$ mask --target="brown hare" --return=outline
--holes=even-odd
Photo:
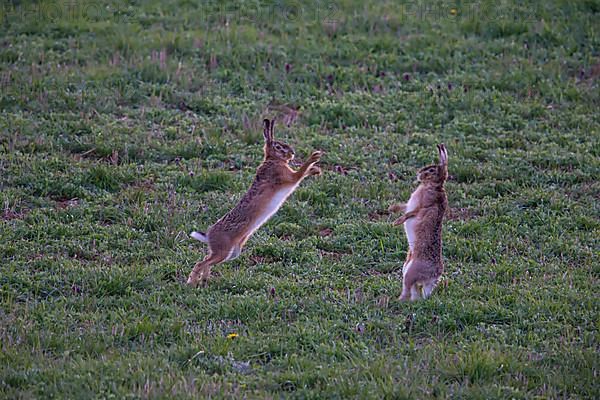
[[[210,275],[211,267],[216,264],[237,258],[249,237],[274,214],[294,191],[305,177],[313,175],[319,175],[322,171],[315,164],[321,159],[322,151],[314,151],[307,161],[296,171],[292,170],[288,164],[294,157],[294,151],[292,147],[280,141],[274,140],[273,133],[274,121],[264,119],[264,158],[257,170],[255,178],[251,186],[236,206],[209,228],[206,233],[198,232],[192,232],[190,237],[209,244],[209,253],[203,260],[196,263],[186,282],[194,287],[199,281],[206,282]]]
[[[444,185],[448,175],[448,155],[444,144],[438,144],[439,164],[427,166],[419,170],[418,175],[419,185],[406,204],[402,203],[393,205],[388,210],[392,212],[403,212],[404,214],[394,222],[394,225],[404,224],[409,247],[406,260],[403,267],[403,288],[400,300],[418,300],[421,296],[420,286],[423,288],[423,297],[426,298],[430,296],[444,270],[442,255],[442,223],[448,203]]]

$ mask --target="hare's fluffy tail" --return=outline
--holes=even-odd
[[[193,231],[190,235],[193,238],[201,242],[208,243],[208,238],[205,233]]]

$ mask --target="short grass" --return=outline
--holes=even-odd
[[[0,397],[7,398],[496,398],[600,398],[599,374],[600,100],[600,1],[405,2],[379,1],[245,2],[158,1],[40,2],[5,0],[0,11]],[[324,149],[323,177],[307,180],[276,216],[252,238],[240,259],[215,268],[209,287],[193,290],[183,281],[206,247],[186,236],[191,230],[206,228],[234,204],[249,185],[261,157],[260,121],[264,116],[278,117],[277,135],[294,145],[301,159],[315,149]],[[436,143],[446,142],[450,154],[449,211],[444,227],[446,274],[432,299],[414,304],[400,303],[401,267],[407,248],[403,232],[391,226],[388,204],[409,197],[417,168],[434,160]]]

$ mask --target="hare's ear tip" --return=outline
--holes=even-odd
[[[266,117],[263,121],[263,124],[268,127],[270,124],[270,120],[267,118]]]

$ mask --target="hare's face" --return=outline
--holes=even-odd
[[[265,158],[270,158],[280,160],[287,162],[291,161],[294,157],[294,151],[292,147],[280,141],[274,140],[274,129],[275,121],[273,120],[266,119],[263,121],[264,125],[264,129],[263,133],[265,140],[265,144],[264,148]]]
[[[420,183],[421,182],[427,182],[432,180],[437,174],[437,166],[435,165],[432,165],[421,168],[418,172],[417,177]]]
[[[266,148],[267,152],[271,157],[289,162],[289,161],[293,160],[295,153],[292,147],[282,142],[278,141],[274,141]]]
[[[424,183],[428,182],[437,183],[442,183],[445,179],[445,167],[441,165],[429,165],[419,170],[417,177],[419,181]]]

